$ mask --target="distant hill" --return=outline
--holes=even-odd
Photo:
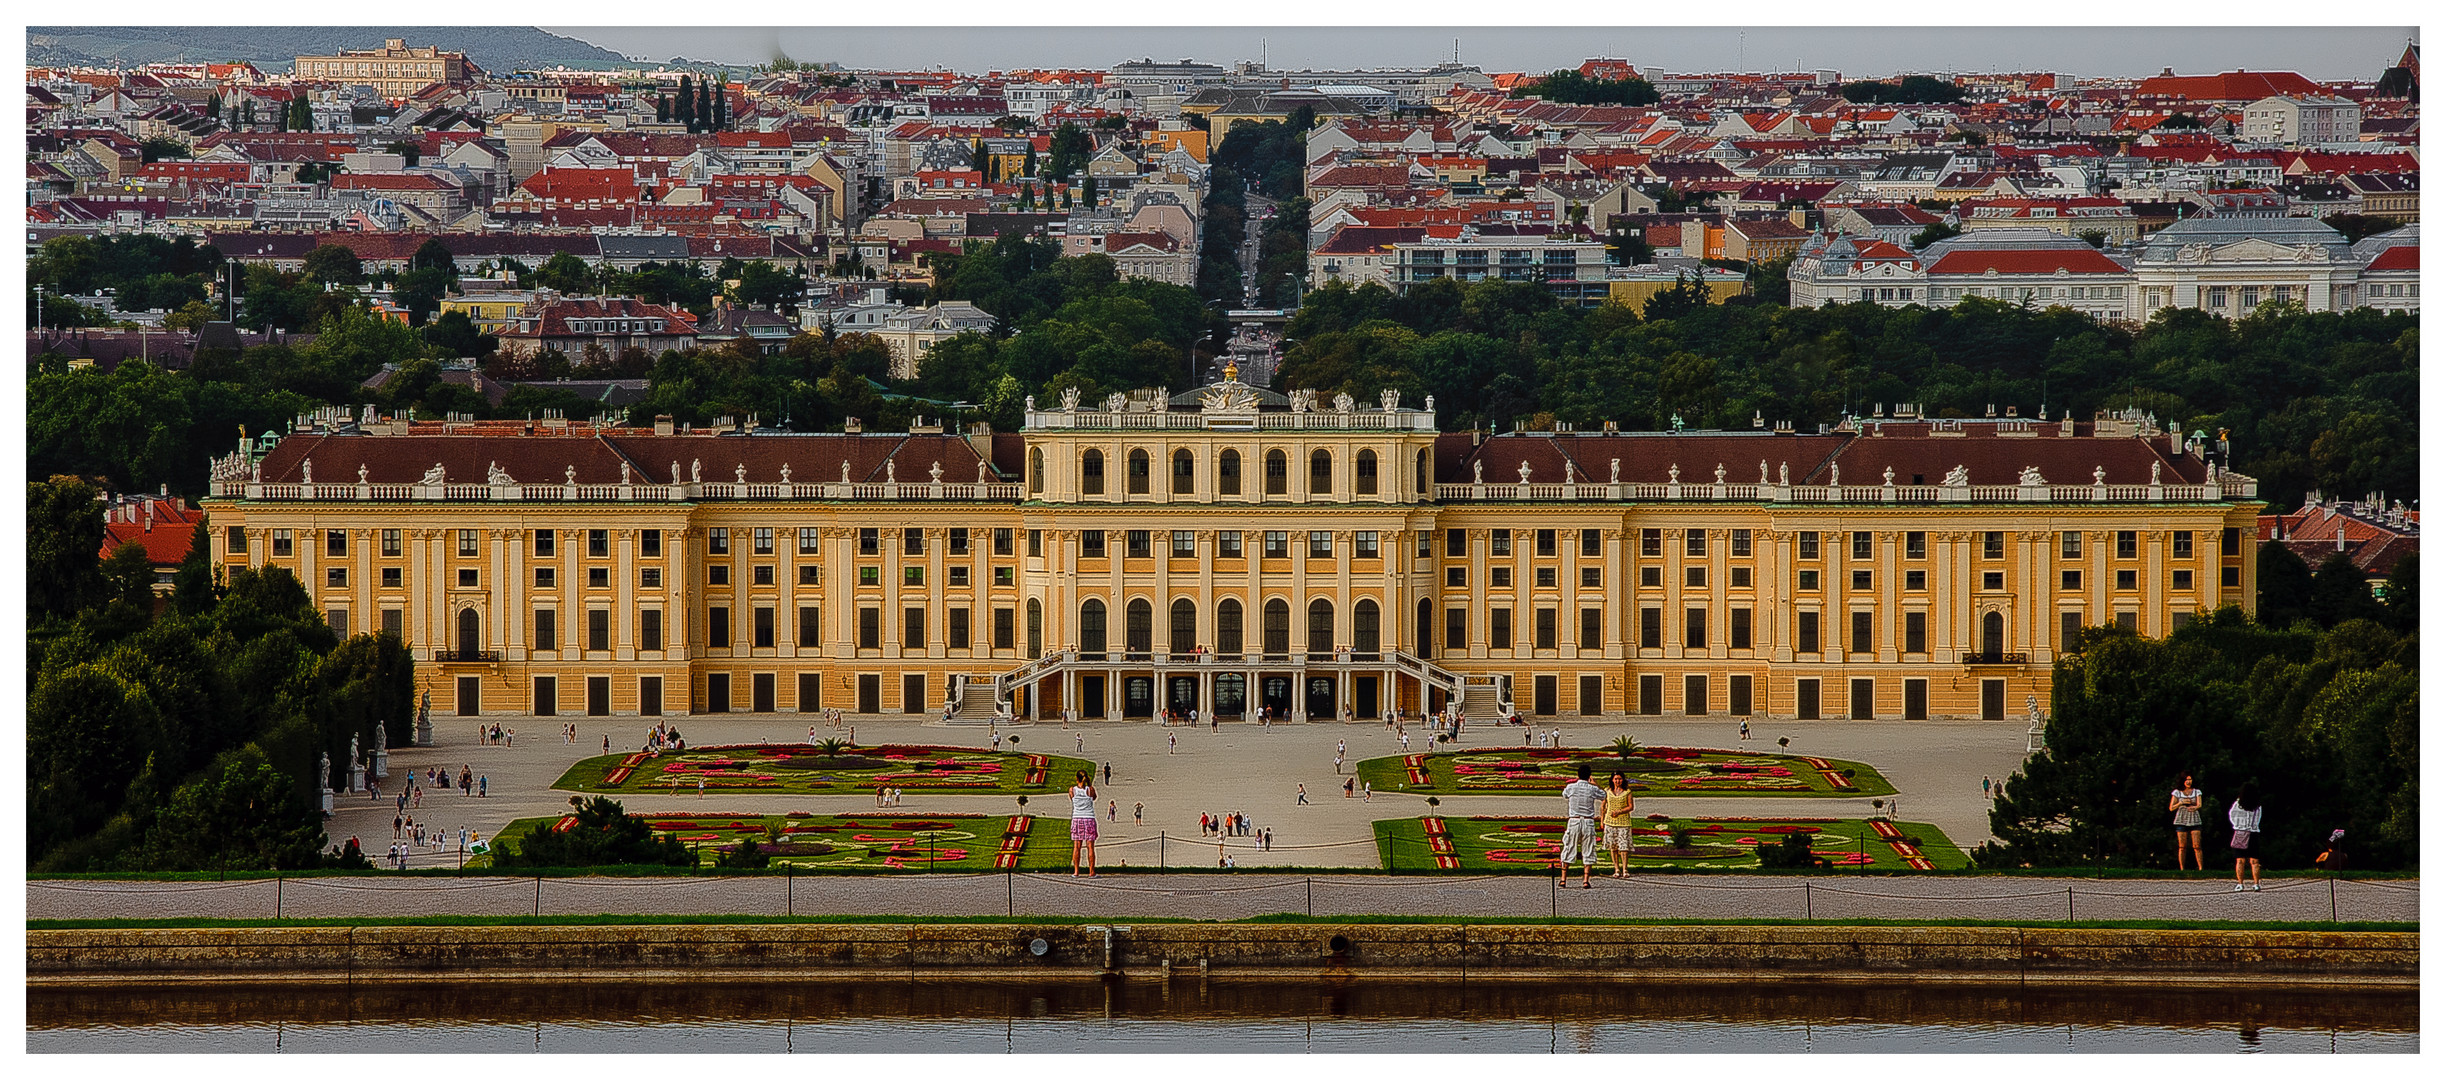
[[[595,68],[636,65],[640,62],[582,41],[530,27],[489,26],[467,27],[59,27],[31,26],[27,28],[28,65],[85,65],[131,67],[152,62],[251,62],[268,71],[287,72],[297,55],[327,55],[342,49],[378,48],[388,38],[403,38],[412,46],[434,45],[463,53],[489,73],[507,73],[515,69],[560,66]]]

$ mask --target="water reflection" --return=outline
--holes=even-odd
[[[483,1052],[968,1053],[1138,1052],[1613,1053],[1660,1052],[2411,1052],[2418,1049],[2416,992],[2253,991],[1991,985],[1633,984],[1534,981],[1408,982],[1182,978],[1056,981],[661,982],[607,981],[395,982],[346,986],[31,987],[27,998],[30,1052]]]

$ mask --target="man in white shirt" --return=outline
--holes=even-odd
[[[1583,869],[1583,888],[1593,888],[1590,878],[1591,868],[1599,850],[1598,809],[1603,800],[1603,791],[1589,780],[1593,767],[1583,761],[1577,768],[1577,779],[1563,790],[1566,806],[1566,822],[1558,855],[1558,887],[1567,887],[1568,867],[1576,855]]]

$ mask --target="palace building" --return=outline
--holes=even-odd
[[[2113,622],[2156,636],[2223,605],[2254,606],[2256,481],[2223,470],[2224,446],[2133,413],[2074,419],[1930,419],[1907,407],[1807,433],[1782,425],[1743,431],[1438,433],[1433,409],[1251,388],[1230,376],[1209,387],[1029,406],[1018,434],[917,422],[906,432],[785,433],[732,422],[712,431],[539,421],[417,422],[328,410],[215,461],[206,509],[221,564],[291,569],[341,630],[401,633],[437,713],[475,716],[844,711],[1145,718],[1169,711],[1318,720],[1460,706],[1472,716],[2006,717],[2045,693],[2051,663],[2081,626]]]

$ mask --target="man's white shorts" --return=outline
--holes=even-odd
[[[1567,824],[1562,837],[1560,860],[1564,865],[1575,861],[1591,865],[1597,861],[1599,848],[1599,832],[1596,822],[1592,819],[1573,818]]]

